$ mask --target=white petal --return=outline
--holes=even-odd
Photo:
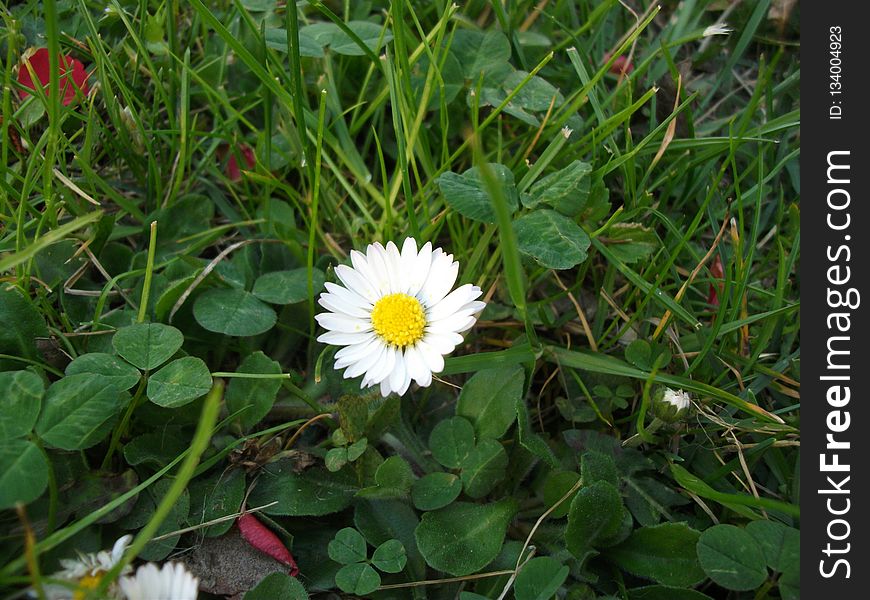
[[[414,295],[418,290],[410,291],[413,284],[413,276],[418,255],[416,240],[411,237],[407,237],[403,242],[400,255],[401,275],[406,286],[405,292]]]
[[[426,281],[422,287],[418,296],[423,302],[424,306],[428,308],[433,306],[442,300],[450,290],[455,282],[458,275],[458,263],[452,261],[452,255],[444,254],[440,249],[436,249],[433,253],[432,264]]]
[[[384,355],[384,359],[378,362],[368,370],[367,376],[372,382],[379,383],[389,377],[395,365],[397,357],[397,349],[392,346],[388,346]]]
[[[372,278],[371,282],[378,292],[379,297],[390,293],[390,281],[386,256],[384,247],[379,243],[368,245],[366,255],[368,263],[372,270]]]
[[[376,335],[372,335],[369,340],[363,343],[346,346],[338,350],[335,355],[336,358],[348,358],[354,361],[362,359],[364,357],[374,350],[375,346],[383,343]]]
[[[431,306],[427,313],[427,318],[434,321],[449,316],[464,306],[474,301],[481,295],[482,291],[478,287],[471,284],[466,284],[454,290],[447,295],[435,305]]]
[[[432,347],[422,340],[420,340],[415,346],[419,351],[427,367],[431,372],[436,373],[441,372],[444,368],[444,357]]]
[[[453,315],[446,318],[427,323],[427,329],[439,333],[450,332],[459,333],[468,329],[476,323],[476,317],[465,314]]]
[[[389,378],[384,380],[380,383],[380,390],[381,396],[385,398],[389,396],[392,391],[390,382]]]
[[[364,356],[346,370],[344,374],[344,378],[351,378],[356,377],[365,373],[374,365],[379,361],[384,360],[385,354],[387,349],[386,345],[377,338],[380,343],[376,344],[370,353]]]
[[[370,318],[371,309],[361,308],[348,303],[337,295],[328,293],[324,293],[319,296],[318,302],[321,306],[334,313],[344,314],[353,317],[359,318],[364,320]]]
[[[331,282],[327,282],[325,286],[328,292],[340,298],[346,303],[358,308],[366,308],[371,309],[372,305],[373,304],[355,292]]]
[[[404,360],[408,375],[416,381],[420,385],[422,386],[427,377],[431,377],[431,373],[428,369],[424,360],[417,347],[413,346],[405,349],[404,356]]]
[[[418,385],[421,387],[428,387],[432,382],[433,377],[432,372],[427,369],[424,376],[421,380],[417,380]]]
[[[356,293],[364,298],[368,301],[374,303],[380,296],[375,286],[365,278],[357,271],[345,265],[338,265],[335,269],[336,276],[343,282],[348,289]]]
[[[113,546],[111,555],[112,561],[112,565],[120,561],[127,547],[133,541],[133,535],[127,534],[118,539]]]
[[[346,333],[362,333],[373,330],[371,321],[343,315],[325,312],[315,315],[315,319],[324,329]]]
[[[396,362],[388,378],[390,387],[395,392],[400,393],[400,391],[405,384],[405,380],[408,379],[405,363],[401,350],[397,350]]]
[[[377,283],[379,276],[376,266],[372,264],[367,255],[355,250],[351,251],[351,260],[354,267],[359,273],[372,287],[376,292],[378,296],[382,295],[378,288]]]
[[[344,346],[364,343],[377,335],[371,332],[359,333],[346,333],[334,331],[329,331],[318,336],[317,341],[322,343],[334,345]]]
[[[414,296],[418,296],[428,276],[432,262],[432,247],[430,242],[426,242],[420,250],[416,257],[410,270],[407,274],[409,281],[408,294]]]
[[[391,293],[406,293],[408,285],[404,280],[401,265],[401,256],[397,247],[391,240],[386,246],[385,257],[390,285],[390,289]]]
[[[456,346],[462,343],[463,337],[457,333],[451,332],[441,332],[431,331],[427,329],[423,340],[434,349],[443,355],[448,354],[454,350]]]

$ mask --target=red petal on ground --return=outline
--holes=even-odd
[[[291,553],[276,535],[251,514],[247,513],[239,517],[238,522],[239,529],[244,539],[255,548],[289,567],[289,575],[296,576],[299,570]]]
[[[81,91],[82,95],[87,95],[89,88],[87,82],[88,75],[82,63],[76,59],[68,56],[58,55],[59,82],[63,105],[67,106],[74,101],[77,95],[77,89]],[[49,54],[47,48],[39,48],[27,60],[45,92],[48,93],[50,77]],[[19,67],[18,81],[22,86],[34,91],[36,88],[27,65],[23,64]],[[30,92],[22,91],[22,96],[27,96]]]

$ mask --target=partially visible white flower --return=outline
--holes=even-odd
[[[328,311],[316,315],[317,322],[328,331],[317,337],[318,341],[343,347],[335,355],[335,369],[345,369],[344,378],[363,376],[361,388],[379,385],[384,398],[392,392],[404,395],[412,380],[424,387],[431,384],[433,374],[444,370],[444,357],[463,341],[462,333],[474,325],[486,303],[476,300],[483,293],[479,287],[468,283],[450,292],[458,275],[458,263],[440,248],[433,249],[428,241],[418,252],[416,240],[407,237],[401,250],[391,241],[385,247],[378,243],[368,245],[365,253],[351,251],[352,266],[340,265],[334,271],[344,287],[328,282],[318,301]]]
[[[101,551],[97,553],[79,554],[78,559],[60,559],[62,570],[55,574],[54,578],[76,581],[88,576],[93,577],[104,573],[112,569],[121,559],[127,547],[132,540],[132,535],[125,535],[116,541],[111,551]],[[130,567],[126,566],[124,572],[130,572]]]
[[[667,387],[659,389],[653,398],[653,409],[655,416],[666,422],[672,423],[681,419],[691,407],[692,403],[691,396],[681,389],[674,390]]]
[[[702,35],[704,37],[708,37],[716,35],[728,35],[734,30],[726,24],[728,23],[717,23],[707,27],[704,31]]]
[[[159,570],[155,563],[148,563],[139,567],[134,575],[120,579],[120,588],[127,600],[196,600],[199,582],[181,563],[170,563],[164,564]]]
[[[663,398],[663,401],[667,402],[674,406],[679,410],[683,410],[691,406],[691,396],[681,389],[675,390],[666,387]]]
[[[131,535],[125,535],[116,541],[111,551],[102,551],[95,553],[78,553],[78,558],[72,559],[60,559],[62,569],[51,576],[54,579],[67,581],[71,585],[50,584],[43,586],[48,600],[75,600],[84,597],[84,592],[94,589],[98,586],[104,574],[113,568],[121,559],[127,547],[133,539]],[[112,584],[107,593],[110,598],[116,597],[116,587]],[[121,573],[125,574],[131,571],[130,566],[125,566]]]

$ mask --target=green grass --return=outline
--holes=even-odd
[[[138,392],[82,447],[61,447],[35,421],[20,439],[0,441],[0,459],[32,443],[42,458],[45,477],[11,473],[9,489],[18,490],[27,505],[16,514],[16,491],[0,496],[0,591],[36,584],[56,570],[59,558],[107,547],[125,531],[139,532],[131,559],[163,560],[202,544],[202,532],[182,537],[176,549],[147,544],[151,538],[203,522],[209,476],[229,471],[231,449],[283,435],[322,413],[340,414],[320,421],[292,441],[320,466],[328,452],[345,447],[331,433],[339,427],[350,443],[365,436],[369,449],[334,475],[351,479],[355,490],[384,484],[375,474],[383,458],[403,457],[415,479],[441,469],[429,454],[429,432],[454,414],[459,390],[471,377],[510,373],[521,378],[519,409],[512,398],[505,409],[520,423],[498,438],[509,464],[487,494],[459,500],[489,507],[505,497],[518,501],[493,563],[458,580],[451,569],[427,568],[426,540],[414,540],[415,500],[397,479],[388,502],[402,503],[399,519],[387,533],[373,516],[376,501],[350,498],[326,517],[310,509],[271,511],[272,524],[293,534],[293,551],[312,596],[333,588],[338,567],[325,556],[334,532],[349,525],[358,528],[372,546],[397,537],[408,551],[408,566],[399,575],[381,573],[384,585],[407,597],[454,597],[461,589],[497,599],[504,590],[542,583],[522,570],[528,547],[571,572],[555,588],[576,598],[631,598],[645,585],[690,586],[712,598],[795,598],[790,572],[769,571],[751,592],[739,592],[703,573],[692,583],[673,583],[661,574],[638,572],[607,549],[632,544],[629,535],[660,522],[684,522],[696,532],[768,519],[790,529],[799,527],[796,465],[799,457],[799,34],[791,24],[781,33],[766,19],[770,2],[740,4],[727,12],[732,35],[703,38],[702,31],[721,17],[721,6],[702,2],[667,2],[634,16],[624,4],[562,1],[311,3],[286,12],[286,4],[258,1],[28,2],[1,11],[0,371],[36,374],[45,389],[64,376],[69,361],[97,351],[127,357],[110,342],[115,331],[136,322],[171,324],[185,335],[182,349],[242,395],[240,381],[258,382],[251,397],[274,398],[257,423],[243,425],[245,410],[226,400],[216,426],[209,425],[219,390],[178,408],[157,408],[144,393],[153,370],[136,371]],[[319,272],[334,281],[332,270],[353,248],[413,236],[452,253],[461,265],[458,283],[476,283],[489,303],[431,388],[412,390],[401,402],[364,394],[364,417],[338,399],[358,393],[331,368],[334,350],[315,342]],[[579,234],[589,238],[570,269],[549,269],[515,225],[548,177],[578,161],[589,163],[588,198],[578,210],[565,212]],[[564,517],[551,517],[547,509],[575,484],[554,484],[555,472],[582,473],[581,492],[566,499],[571,523],[584,514],[583,488],[591,488],[584,452],[598,450],[614,457],[628,525],[588,542],[593,558],[566,551]],[[208,292],[220,289],[251,291],[258,275],[302,268],[304,300],[273,307],[277,324],[256,335],[222,335],[201,326]],[[61,83],[55,74],[45,91],[23,97],[16,82],[23,52],[32,46],[72,55],[86,64],[92,92],[66,106],[57,101]],[[479,171],[492,219],[470,219],[445,188],[443,174]],[[662,384],[692,392],[699,410],[676,426],[663,424],[651,414],[654,391]],[[210,439],[197,469],[198,452],[174,453],[149,444],[148,434],[181,440],[183,447]],[[609,70],[617,56],[630,54],[634,70],[620,77]],[[233,156],[244,173],[231,181],[225,163]],[[494,165],[504,165],[514,184],[504,184]],[[244,366],[258,351],[273,362]],[[560,241],[540,231],[544,247]],[[31,527],[36,540],[26,544],[23,532]],[[720,260],[724,277],[710,272]]]

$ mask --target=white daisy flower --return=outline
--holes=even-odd
[[[76,600],[84,597],[86,592],[97,587],[105,573],[112,569],[121,559],[127,547],[133,539],[131,535],[125,535],[116,541],[111,551],[101,551],[97,553],[79,553],[77,559],[60,559],[62,570],[52,575],[53,579],[69,581],[71,585],[50,584],[43,587],[49,600]],[[132,569],[126,565],[121,574],[129,573]],[[109,590],[109,596],[114,597],[115,589],[113,585]]]
[[[401,250],[391,241],[385,246],[378,243],[368,245],[365,253],[351,251],[352,266],[340,265],[334,271],[344,286],[326,282],[326,291],[320,295],[319,302],[328,311],[315,316],[318,322],[327,332],[317,337],[318,341],[343,347],[335,355],[335,369],[345,369],[344,378],[363,376],[361,388],[378,385],[384,398],[392,392],[404,395],[412,380],[424,387],[431,384],[433,374],[444,370],[444,358],[464,339],[460,334],[473,326],[486,303],[476,300],[483,293],[479,287],[467,283],[450,292],[458,276],[458,263],[440,248],[433,249],[428,241],[418,252],[416,240],[407,237]]]
[[[159,569],[155,563],[148,563],[139,567],[134,575],[120,579],[120,588],[127,600],[196,600],[199,582],[181,563],[166,563]]]

